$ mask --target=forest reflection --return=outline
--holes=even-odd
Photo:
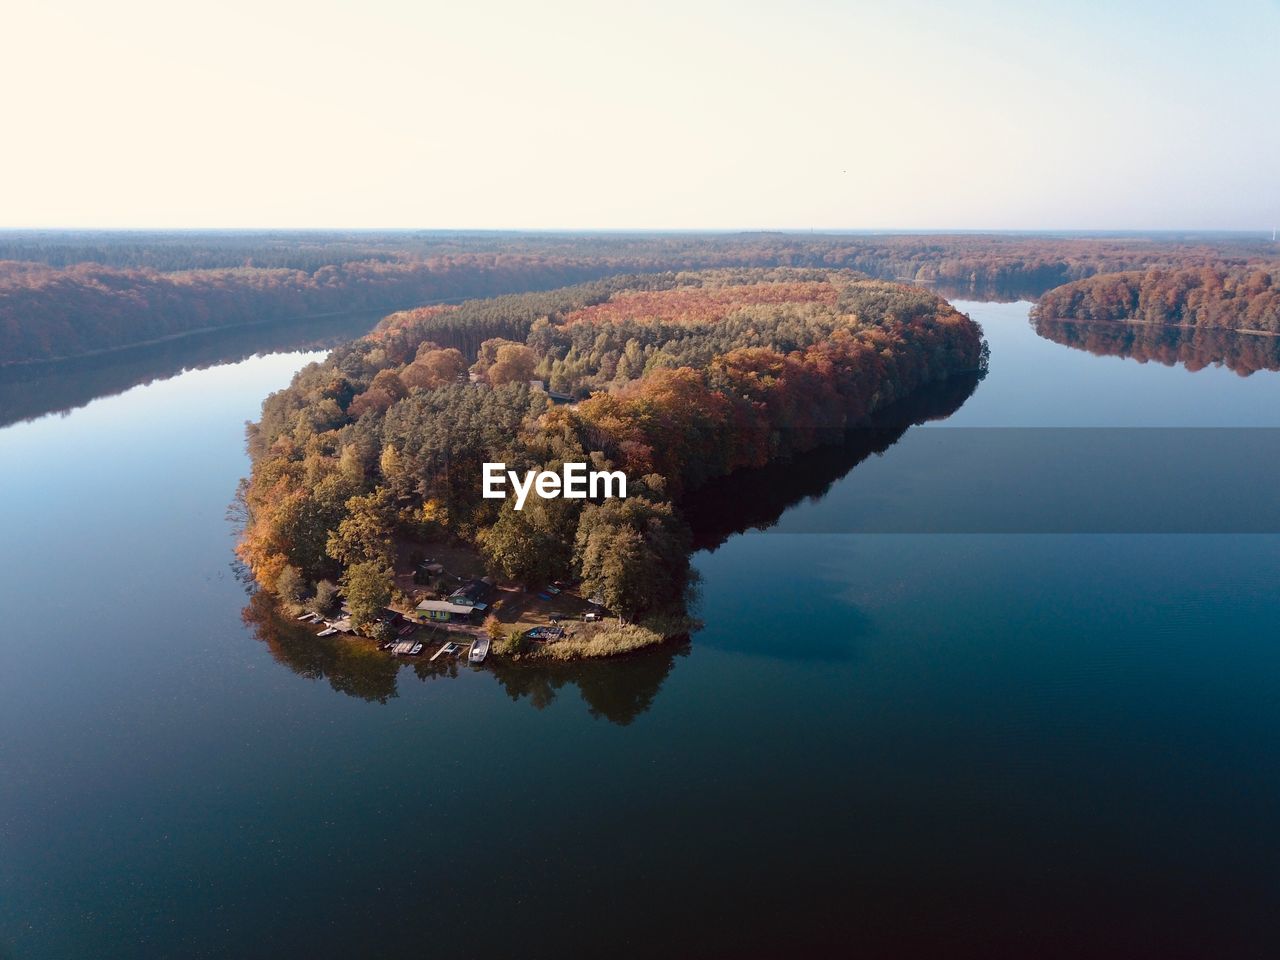
[[[397,695],[397,678],[401,663],[381,651],[371,642],[353,641],[342,635],[319,637],[314,629],[290,619],[279,611],[272,597],[263,591],[254,591],[242,613],[242,620],[267,647],[275,660],[302,677],[315,680],[326,680],[335,691],[366,701],[384,703]]]
[[[255,355],[332,348],[370,331],[380,318],[382,313],[359,313],[333,317],[232,328],[189,335],[179,339],[63,361],[15,366],[0,366],[0,427],[54,413],[66,413],[100,398],[119,394],[137,386],[168,379],[184,371],[240,362]]]
[[[566,684],[576,686],[592,717],[625,726],[649,709],[674,665],[676,657],[687,655],[690,642],[686,639],[667,644],[659,649],[625,657],[579,661],[538,661],[531,663],[516,663],[498,659],[491,664],[492,671],[512,701],[524,700],[537,709],[542,709],[552,703]]]
[[[403,668],[422,681],[456,678],[462,670],[483,670],[492,674],[513,701],[524,701],[539,711],[554,702],[567,684],[577,688],[591,716],[624,726],[649,709],[678,656],[688,652],[688,640],[670,643],[658,649],[628,657],[582,661],[527,661],[516,663],[495,658],[478,668],[455,656],[433,661],[424,656],[409,661],[394,659],[369,642],[340,635],[319,638],[314,628],[297,622],[280,613],[269,594],[256,590],[242,613],[242,620],[267,647],[275,660],[303,678],[326,681],[334,691],[369,702],[386,703],[398,695],[398,683]]]
[[[1052,278],[1030,277],[1005,278],[995,281],[974,279],[968,283],[941,282],[935,283],[918,282],[921,286],[926,286],[938,295],[949,301],[974,301],[990,303],[1011,303],[1021,301],[1034,301],[1059,283]]]
[[[842,443],[826,445],[802,456],[751,470],[742,470],[708,484],[686,497],[682,506],[693,530],[695,550],[715,550],[733,535],[750,530],[763,530],[776,524],[786,510],[803,501],[822,499],[833,485],[870,456],[886,452],[911,426],[948,418],[960,408],[974,392],[981,377],[977,374],[966,374],[935,383],[880,411],[871,425],[845,433]]]
[[[601,660],[512,662],[495,657],[479,668],[453,656],[434,661],[424,656],[406,662],[391,658],[368,643],[342,636],[318,637],[313,628],[279,615],[269,595],[257,590],[243,611],[243,620],[268,647],[274,659],[302,677],[327,681],[335,691],[371,702],[385,703],[396,696],[402,668],[423,681],[456,677],[461,671],[480,670],[491,674],[511,698],[541,710],[555,702],[566,687],[576,687],[591,716],[622,726],[630,723],[650,708],[678,658],[687,654],[691,643],[686,639],[632,655]],[[830,444],[785,463],[736,473],[704,487],[684,500],[684,511],[692,527],[696,550],[715,549],[736,533],[773,526],[787,509],[807,498],[819,498],[862,461],[893,446],[911,426],[949,417],[972,395],[980,377],[966,374],[933,385],[883,410],[872,426],[847,433],[842,443]]]
[[[1242,376],[1248,376],[1255,372],[1280,370],[1280,337],[1241,333],[1207,328],[1105,321],[1070,321],[1035,318],[1031,323],[1036,333],[1044,339],[1098,356],[1114,356],[1170,366],[1182,365],[1192,372],[1212,366],[1222,366]]]

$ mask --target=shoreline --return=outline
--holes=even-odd
[[[0,371],[12,369],[28,369],[65,364],[116,354],[215,333],[240,331],[278,325],[344,318],[355,318],[367,313],[370,317],[376,317],[375,324],[393,313],[416,308],[461,303],[466,298],[446,298],[397,307],[331,311],[322,313],[297,315],[289,317],[254,320],[233,324],[208,326],[114,346],[95,349],[61,356],[20,360],[0,360]]]
[[[1040,321],[1052,323],[1071,323],[1113,326],[1139,326],[1185,330],[1189,330],[1274,338],[1280,338],[1280,332],[1276,332],[1246,328],[1215,327],[1201,324],[1173,323],[1133,319],[1092,319],[1052,317],[1040,317],[1032,315],[1032,322]]]
[[[446,624],[420,620],[397,610],[413,627],[413,631],[384,645],[375,638],[355,631],[339,631],[336,639],[368,648],[397,663],[417,661],[422,657],[432,661],[435,644],[459,643],[460,649],[452,656],[459,661],[465,660],[472,647],[486,637],[492,642],[488,656],[514,664],[533,664],[613,659],[646,652],[677,642],[687,642],[702,623],[687,616],[677,618],[679,629],[659,630],[651,619],[645,622],[621,624],[611,617],[599,622],[569,621],[569,631],[563,639],[543,642],[529,638],[530,631],[546,625],[519,621],[504,625],[524,637],[522,649],[514,652],[501,649],[507,641],[488,635],[483,624]],[[319,637],[333,622],[329,617],[316,621],[299,620],[299,614],[278,598],[271,595],[277,614],[283,621],[297,621],[298,626],[316,629],[313,637]],[[418,654],[398,654],[391,648],[401,640],[418,640],[425,646]]]

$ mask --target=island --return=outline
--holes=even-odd
[[[834,442],[922,388],[983,369],[987,355],[979,326],[928,289],[876,280],[844,269],[732,269],[619,276],[551,291],[426,307],[389,315],[375,330],[300,371],[289,387],[270,396],[248,434],[252,470],[239,495],[246,521],[238,553],[258,583],[292,613],[408,653],[421,624],[446,624],[457,638],[489,639],[495,655],[526,659],[567,659],[627,653],[688,634],[692,538],[683,503],[696,491],[737,471],[766,467]],[[530,496],[517,510],[515,497],[484,497],[484,465],[498,463],[514,471],[562,473],[571,463],[626,477],[625,496]]]
[[[1217,330],[1237,333],[1274,336],[1280,335],[1280,266],[1273,260],[1254,260],[1242,263],[1208,260],[1194,264],[1105,273],[1078,279],[1045,292],[1033,309],[1033,319],[1134,323]]]

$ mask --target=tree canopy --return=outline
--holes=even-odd
[[[1219,263],[1209,263],[1193,268],[1153,269],[1115,273],[1078,280],[1047,292],[1034,309],[1033,317],[1046,320],[1118,321],[1180,326],[1251,333],[1280,334],[1280,264],[1241,266]]]
[[[680,601],[689,573],[690,532],[679,510],[682,496],[714,478],[813,449],[868,421],[874,412],[924,386],[982,366],[985,351],[977,325],[922,288],[865,279],[849,271],[781,268],[617,277],[561,290],[391,315],[369,335],[299,372],[290,386],[266,399],[261,420],[249,430],[253,472],[245,497],[250,520],[239,551],[263,584],[296,587],[292,568],[308,581],[341,576],[354,617],[367,618],[390,597],[374,587],[379,577],[389,579],[397,541],[444,535],[475,544],[497,574],[532,586],[562,577],[577,577],[613,611],[628,620]],[[481,464],[504,461],[510,470],[557,470],[568,461],[628,474],[626,499],[530,499],[523,510],[481,496]],[[559,404],[529,383],[539,378],[577,401]],[[421,375],[427,358],[443,367],[439,376]],[[474,383],[460,378],[469,359]]]

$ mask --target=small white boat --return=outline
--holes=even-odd
[[[469,662],[478,664],[483,662],[489,653],[490,641],[489,637],[482,637],[473,642],[468,656]]]
[[[324,630],[320,631],[316,636],[324,637],[336,634],[338,632],[334,627],[329,627]]]

